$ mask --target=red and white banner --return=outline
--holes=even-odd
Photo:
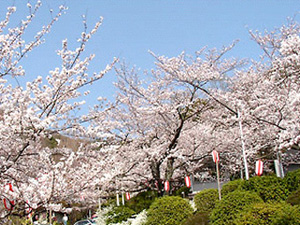
[[[130,193],[128,192],[126,192],[126,200],[128,200],[129,202],[130,198]]]
[[[4,197],[3,201],[4,207],[8,210],[12,210],[15,204],[15,201],[13,200],[7,199],[9,198]],[[14,192],[13,189],[12,185],[13,184],[9,183],[8,184],[4,186],[5,191],[7,192],[11,191],[9,192]]]
[[[30,219],[31,218],[33,214],[33,210],[30,205],[29,201],[27,199],[25,206],[25,211],[27,215],[27,218]]]
[[[164,190],[168,192],[170,189],[169,181],[165,181],[164,184]]]
[[[215,151],[212,151],[213,162],[214,161],[216,163],[220,161],[218,152],[214,150]]]
[[[186,176],[185,179],[185,183],[188,188],[192,187],[191,186],[191,181],[189,176]]]
[[[256,166],[255,171],[258,176],[261,176],[263,172],[263,162],[261,160],[257,160],[259,161],[256,161]]]

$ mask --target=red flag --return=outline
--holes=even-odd
[[[213,162],[214,161],[216,163],[220,161],[218,152],[214,150],[215,151],[212,151]]]
[[[256,166],[255,171],[258,176],[261,176],[263,172],[263,162],[261,160],[257,160],[259,161],[256,161]]]
[[[185,179],[185,183],[188,188],[192,187],[191,186],[191,181],[189,176],[186,176]]]
[[[164,184],[164,190],[168,192],[170,189],[169,181],[165,181]]]
[[[14,200],[10,200],[6,198],[4,198],[3,201],[4,207],[8,210],[12,210],[15,204],[15,201]],[[13,189],[13,188],[11,183],[8,183],[5,187],[6,189],[7,187],[9,191],[14,192]]]
[[[126,198],[129,202],[130,198],[130,193],[128,192],[126,192]]]

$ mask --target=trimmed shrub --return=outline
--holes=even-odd
[[[222,186],[221,192],[222,196],[224,196],[231,192],[235,191],[236,190],[241,189],[241,185],[243,184],[244,180],[238,179],[236,180],[234,180],[227,183]]]
[[[142,192],[137,195],[133,197],[128,201],[126,202],[126,206],[130,208],[136,212],[137,213],[139,213],[145,209],[148,209],[158,196],[157,192],[153,191],[144,191],[146,192]]]
[[[252,191],[256,192],[265,202],[271,200],[279,201],[281,200],[285,200],[289,194],[290,193],[286,184],[282,179],[275,176],[264,176],[260,177],[256,176],[252,177],[248,180],[243,182],[241,187],[245,190]]]
[[[278,212],[278,214],[274,220],[274,225],[293,225],[300,224],[300,207],[299,205],[295,206],[290,206],[287,204],[282,208],[282,212]]]
[[[207,189],[200,192],[195,195],[194,200],[197,210],[198,213],[210,213],[215,206],[216,203],[219,199],[218,194],[218,190],[216,189]]]
[[[147,220],[146,225],[179,225],[183,224],[185,220],[193,214],[193,210],[188,201],[180,197],[176,196],[164,196],[164,197],[157,199],[150,207],[147,213]]]
[[[107,224],[114,223],[119,223],[123,221],[125,221],[133,215],[135,214],[135,211],[127,207],[123,206],[118,206],[120,207],[113,207],[111,211],[108,212],[105,216],[107,217],[106,222]]]
[[[181,187],[177,190],[175,192],[175,196],[179,196],[182,197],[182,193],[184,193],[185,196],[189,196],[188,195],[190,191],[190,188],[186,187],[187,186],[183,186]]]
[[[209,214],[207,213],[197,213],[187,219],[184,224],[185,225],[209,225]]]
[[[232,223],[238,225],[280,225],[280,224],[285,225],[291,225],[300,224],[300,211],[297,212],[297,208],[290,205],[284,202],[269,202],[267,203],[260,203],[252,205],[249,209],[242,212]]]
[[[284,181],[286,184],[290,192],[292,192],[298,189],[299,187],[300,189],[300,169],[293,171],[287,173],[285,177],[284,176]]]
[[[289,195],[286,201],[287,202],[292,205],[300,205],[300,188],[298,188],[298,189]]]
[[[9,219],[7,220],[9,220],[11,224],[16,225],[14,224],[21,225],[31,225],[32,223],[33,222],[29,219],[25,218],[21,218],[17,216],[11,216],[7,218]],[[4,221],[3,225],[5,223]]]
[[[237,190],[236,191],[229,193],[220,200],[212,211],[210,215],[210,220],[212,224],[217,225],[223,225],[232,224],[232,222],[236,217],[239,213],[240,213],[245,209],[255,203],[263,202],[263,201],[256,193],[247,191]]]

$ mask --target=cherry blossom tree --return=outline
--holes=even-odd
[[[118,141],[119,147],[110,152],[112,162],[108,163],[118,171],[115,176],[116,187],[120,189],[128,188],[133,185],[137,191],[148,186],[162,188],[162,181],[167,180],[175,182],[182,182],[184,175],[189,175],[198,171],[197,175],[200,176],[199,168],[203,167],[204,159],[210,156],[210,152],[221,144],[216,142],[212,120],[208,118],[215,107],[215,99],[208,98],[202,92],[212,85],[220,85],[227,76],[225,75],[245,62],[234,59],[223,60],[223,55],[232,48],[235,44],[223,49],[219,52],[214,49],[205,53],[204,49],[196,54],[195,59],[183,53],[177,57],[169,58],[153,55],[156,59],[157,68],[142,76],[149,78],[143,80],[134,67],[131,70],[123,64],[115,70],[119,79],[116,85],[119,91],[116,100],[118,104],[110,113],[110,118],[116,125],[113,135],[113,139]],[[102,121],[93,120],[93,122],[102,125]]]
[[[299,50],[299,25],[293,21],[289,21],[288,25],[283,26],[279,29],[263,34],[251,32],[252,36],[264,51],[263,60],[254,64],[250,69],[237,72],[235,76],[230,82],[229,87],[230,91],[216,93],[219,99],[226,102],[231,102],[232,107],[240,110],[241,112],[249,154],[256,155],[250,158],[260,157],[263,155],[268,159],[275,159],[278,151],[284,151],[293,148],[299,151],[299,129],[298,124],[299,112],[298,108],[299,100],[298,92],[299,88],[298,75],[299,77],[299,67],[297,59]]]
[[[250,172],[254,174],[254,162],[259,158],[272,162],[277,156],[278,151],[292,148],[299,149],[299,142],[298,77],[299,27],[296,23],[292,22],[276,30],[264,34],[250,31],[251,36],[263,50],[262,60],[258,62],[253,61],[248,68],[244,66],[246,61],[233,58],[224,59],[225,55],[235,44],[218,51],[214,49],[209,51],[202,50],[197,53],[195,59],[184,54],[171,58],[154,55],[156,62],[156,68],[149,73],[143,75],[150,79],[142,79],[135,69],[130,70],[125,66],[121,65],[116,71],[120,81],[116,84],[119,89],[117,100],[119,104],[112,112],[111,119],[116,124],[116,128],[113,139],[119,139],[119,146],[111,153],[111,164],[115,171],[119,171],[115,176],[115,182],[121,183],[115,187],[135,185],[136,188],[143,188],[146,180],[146,185],[154,185],[155,180],[167,180],[183,178],[185,174],[193,173],[200,178],[205,172],[203,158],[210,156],[211,150],[219,150],[223,161],[223,174],[227,172],[233,174],[242,170],[242,154],[241,133],[239,122],[243,125],[243,130],[247,160],[250,165]]]
[[[97,116],[91,113],[85,115],[78,113],[85,102],[84,98],[89,92],[83,92],[83,87],[93,84],[102,78],[112,67],[116,61],[116,59],[102,71],[88,74],[88,67],[95,55],[83,56],[86,44],[102,23],[102,18],[97,22],[92,30],[88,31],[85,19],[84,22],[84,30],[78,40],[79,47],[75,50],[69,49],[67,40],[62,40],[62,49],[56,52],[61,59],[61,65],[51,71],[46,77],[39,76],[32,81],[28,81],[26,86],[15,86],[10,83],[11,77],[26,76],[26,73],[22,66],[22,59],[43,43],[45,35],[50,31],[52,26],[67,9],[61,5],[53,19],[34,36],[32,41],[26,42],[23,38],[25,31],[42,5],[41,1],[37,1],[35,5],[27,4],[31,14],[17,27],[9,28],[9,23],[17,7],[9,7],[4,20],[0,22],[0,78],[1,85],[0,110],[1,114],[0,125],[0,136],[1,140],[0,153],[0,175],[1,187],[12,186],[12,190],[5,188],[1,192],[1,199],[12,204],[4,208],[1,203],[0,217],[5,218],[9,215],[22,214],[25,208],[49,207],[64,200],[79,199],[84,191],[94,191],[95,186],[98,181],[96,177],[102,167],[99,157],[95,156],[94,148],[89,140],[76,152],[60,147],[52,149],[42,145],[43,140],[51,138],[53,134],[58,132],[77,137],[88,137],[92,133],[85,124]],[[61,160],[54,159],[54,155],[61,155]],[[92,198],[94,192],[90,192],[85,196]],[[105,109],[102,114],[98,112],[97,117],[105,115]]]

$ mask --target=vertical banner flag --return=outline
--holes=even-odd
[[[165,181],[164,184],[164,190],[168,192],[170,189],[169,181]]]
[[[117,193],[116,196],[116,202],[117,206],[120,206],[119,197],[119,193]]]
[[[129,202],[130,198],[130,193],[128,192],[126,192],[126,198]]]
[[[256,166],[255,171],[258,176],[261,176],[263,172],[263,162],[261,160],[257,160],[259,161],[256,161]]]
[[[189,176],[186,176],[185,179],[185,183],[188,188],[192,187],[191,186],[191,181]]]
[[[3,201],[4,206],[6,209],[11,211],[13,208],[15,204],[15,201],[13,200],[9,200],[11,199],[4,198]],[[13,189],[12,185],[13,184],[9,183],[3,187],[7,190],[6,191],[14,192]]]
[[[122,205],[124,206],[125,205],[124,192],[121,193],[122,197]]]
[[[220,160],[219,155],[217,151],[213,150],[212,153],[213,160],[216,165],[217,178],[217,182],[219,195],[219,200],[221,200],[221,192],[220,179],[219,166],[219,162]]]
[[[212,150],[212,154],[213,160],[215,163],[219,162],[220,158],[219,160],[219,155],[217,151],[214,150],[213,152]]]

